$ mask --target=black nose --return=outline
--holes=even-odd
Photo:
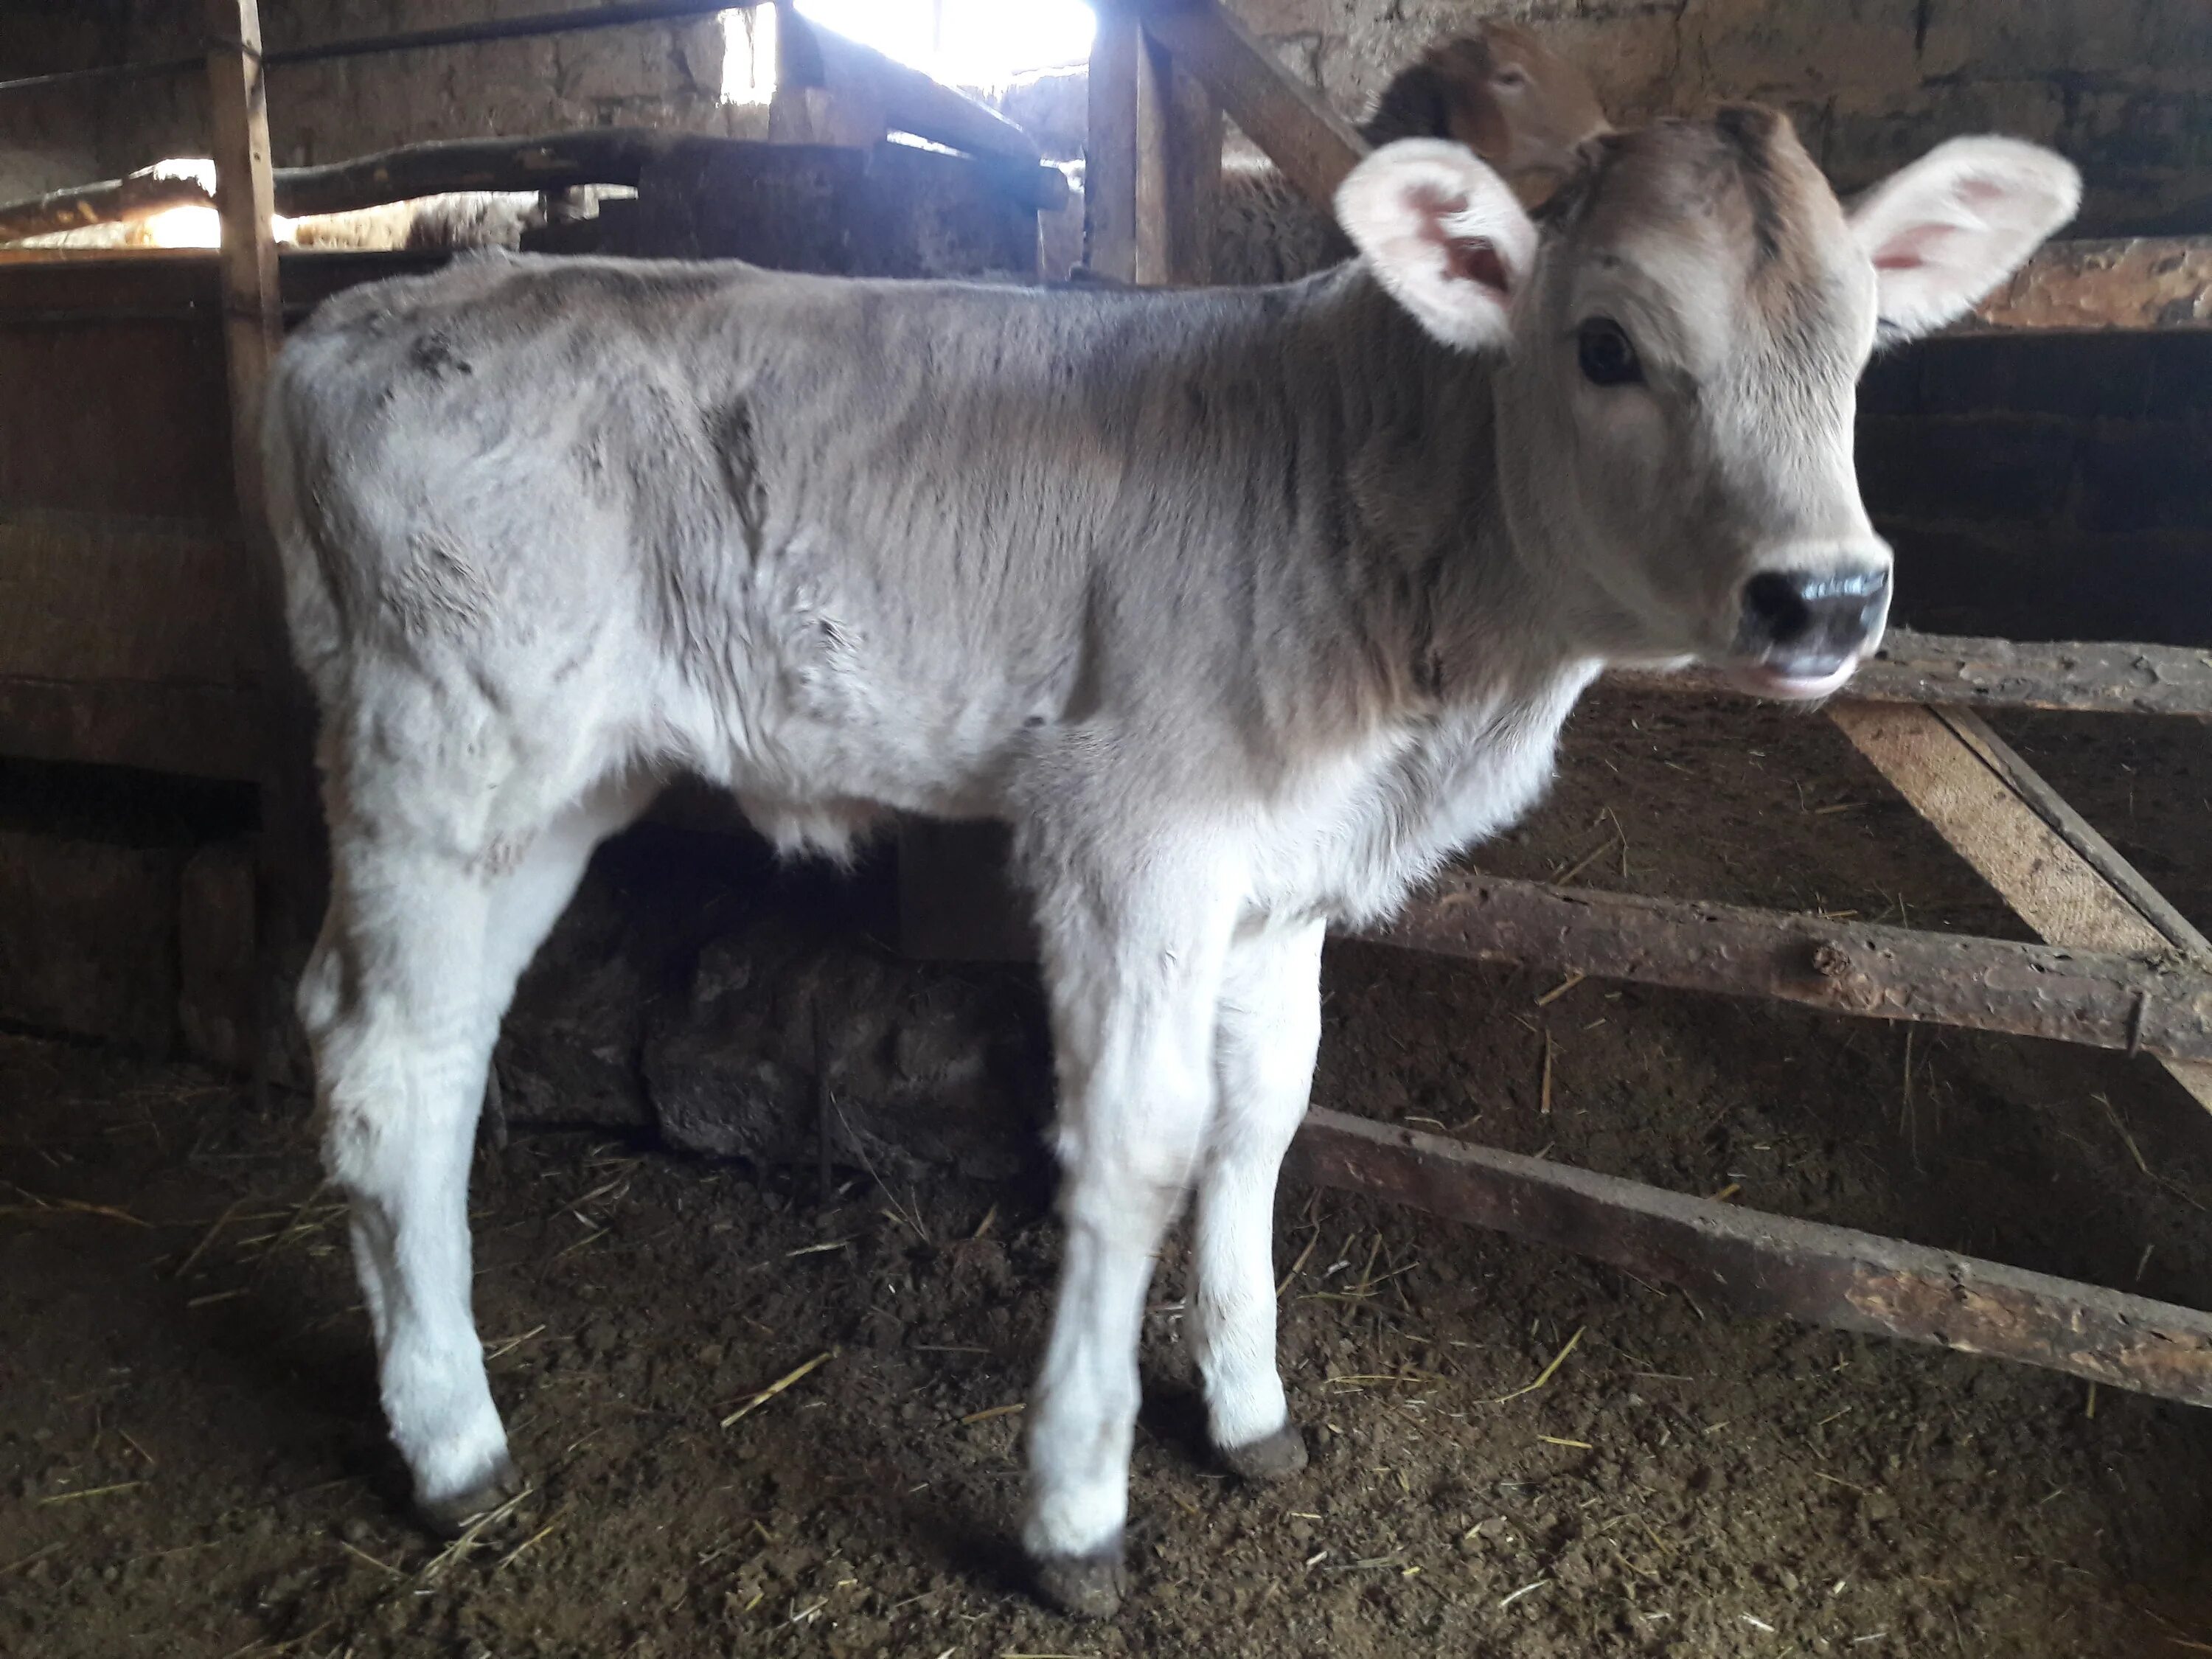
[[[1752,576],[1742,591],[1741,644],[1753,653],[1809,662],[1836,664],[1863,647],[1884,620],[1890,582],[1887,568],[1820,572],[1768,571]]]

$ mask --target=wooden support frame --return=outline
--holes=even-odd
[[[2078,950],[1868,924],[1701,902],[1677,901],[1486,877],[1464,877],[1411,906],[1398,920],[1358,935],[1367,940],[1427,952],[1671,988],[1791,1002],[1826,1012],[2026,1036],[2200,1062],[2212,1060],[2212,972],[2168,951]]]
[[[2212,718],[2212,653],[2185,647],[2120,642],[2018,642],[1998,639],[1933,635],[1893,628],[1876,657],[1862,665],[1844,693],[1851,701],[1937,704],[1985,709],[2008,708]],[[1717,674],[1697,671],[1676,673],[1613,671],[1607,682],[1673,693],[1741,696]]]
[[[1154,0],[1141,9],[1144,29],[1178,65],[1206,86],[1238,126],[1302,191],[1316,202],[1328,204],[1344,178],[1370,150],[1357,130],[1316,93],[1293,79],[1239,21],[1213,0]]]
[[[209,45],[210,143],[222,232],[219,258],[238,524],[251,603],[256,766],[261,823],[255,845],[253,923],[256,943],[254,1032],[248,1057],[256,1095],[265,1100],[272,1066],[290,1047],[277,1036],[283,1002],[277,983],[288,980],[319,919],[324,870],[320,817],[313,772],[313,713],[292,664],[275,550],[267,520],[260,439],[264,388],[283,339],[283,310],[272,225],[274,192],[258,0],[204,0]]]
[[[1378,1198],[1603,1261],[1645,1279],[1659,1279],[1747,1315],[1785,1317],[2034,1365],[2108,1385],[2203,1406],[2212,1406],[2212,1315],[1836,1226],[1763,1213],[1316,1108],[1309,1114],[1291,1152],[1291,1172],[1320,1185]]]
[[[2185,951],[2200,962],[2212,962],[2203,940],[2104,840],[2068,809],[2066,833],[2047,822],[2037,802],[2064,804],[1979,721],[1930,708],[1844,703],[1832,710],[1832,717],[1854,744],[2037,933],[2053,945],[2121,951]],[[2212,1064],[2168,1057],[2160,1062],[2199,1104],[2212,1111]],[[2178,940],[2161,930],[2161,922],[2185,930]],[[2148,895],[2147,908],[2139,908],[2130,894]]]

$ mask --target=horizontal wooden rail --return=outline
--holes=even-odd
[[[2212,717],[2212,651],[2127,642],[2027,642],[1891,629],[1878,656],[1862,665],[1843,694],[1851,700],[2101,713],[2151,714]],[[1654,690],[1739,695],[1720,675],[1705,670],[1669,673],[1621,670],[1608,675],[1609,681]]]
[[[1661,1280],[1751,1316],[1781,1316],[2039,1366],[2115,1387],[2198,1405],[2212,1405],[2212,1314],[1835,1226],[1774,1216],[1316,1108],[1309,1114],[1292,1150],[1292,1172],[1323,1186],[1383,1199],[1607,1262],[1643,1278]]]
[[[502,18],[266,50],[258,58],[264,67],[611,27],[705,20],[726,10],[749,9],[765,0],[623,0],[620,3],[562,12]],[[0,96],[120,80],[162,77],[205,70],[205,55],[196,55],[102,65],[0,81]]]
[[[455,191],[546,191],[588,184],[635,186],[651,163],[678,149],[741,144],[744,141],[640,128],[607,128],[513,138],[426,141],[334,163],[274,170],[275,212],[289,217],[336,213]],[[137,220],[174,206],[213,204],[206,183],[190,171],[162,167],[118,179],[62,189],[0,205],[0,243],[100,223]],[[1022,204],[1044,212],[1064,206],[1071,194],[1066,176],[1057,169],[1001,154],[978,157]],[[924,137],[951,131],[925,115],[907,118]]]
[[[1415,901],[1398,920],[1359,935],[1372,942],[1480,960],[1515,963],[1532,969],[1796,1003],[1834,1012],[2027,1036],[2188,1060],[2212,1060],[2212,974],[2173,959],[1934,933],[1714,903],[1662,899],[1478,876],[1458,878],[1440,893]]]

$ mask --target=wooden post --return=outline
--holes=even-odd
[[[1139,282],[1139,78],[1143,58],[1139,26],[1132,14],[1118,4],[1100,4],[1088,78],[1088,128],[1085,188],[1085,265],[1092,275],[1116,283]]]
[[[1202,286],[1212,280],[1212,252],[1219,203],[1224,128],[1221,107],[1202,83],[1175,63],[1167,47],[1148,32],[1144,37],[1138,92],[1138,281],[1146,284]]]
[[[241,514],[251,528],[264,515],[258,434],[262,391],[269,368],[282,342],[282,313],[277,260],[271,225],[274,196],[257,0],[206,0],[211,116],[210,153],[216,164],[221,221],[224,332],[231,401],[234,465]]]
[[[1144,10],[1146,29],[1172,54],[1176,66],[1201,82],[1242,130],[1304,193],[1326,207],[1333,201],[1335,188],[1370,149],[1356,130],[1313,90],[1300,84],[1239,21],[1213,0],[1154,0]]]
[[[222,228],[220,264],[234,482],[246,588],[253,599],[262,828],[258,844],[255,930],[259,945],[258,1035],[253,1054],[257,1093],[265,1090],[277,1044],[283,984],[289,981],[319,901],[319,838],[312,770],[312,718],[290,664],[281,589],[267,520],[260,441],[264,391],[283,333],[279,268],[272,232],[273,182],[257,0],[205,0],[210,100],[210,141]]]

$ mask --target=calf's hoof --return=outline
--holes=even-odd
[[[418,1498],[416,1507],[425,1524],[437,1535],[447,1538],[457,1537],[472,1524],[520,1495],[526,1489],[526,1482],[510,1456],[503,1452],[481,1480],[455,1495],[435,1500]]]
[[[1109,1543],[1095,1551],[1082,1553],[1036,1558],[1033,1562],[1036,1587],[1040,1598],[1056,1610],[1082,1619],[1103,1619],[1116,1613],[1128,1586],[1121,1538],[1117,1534]]]
[[[1273,1433],[1239,1446],[1218,1449],[1220,1460],[1232,1473],[1249,1481],[1267,1482],[1282,1480],[1307,1468],[1308,1450],[1301,1431],[1295,1423],[1288,1423]]]

